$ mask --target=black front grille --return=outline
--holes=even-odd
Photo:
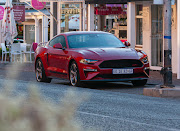
[[[134,67],[142,67],[143,65],[143,63],[139,60],[108,60],[110,61],[105,61],[100,64],[99,67],[102,68],[119,68]]]

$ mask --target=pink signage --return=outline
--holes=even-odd
[[[34,9],[39,10],[43,9],[45,7],[46,3],[47,2],[40,2],[37,0],[31,0],[31,5],[32,5]]]
[[[20,22],[25,21],[25,6],[13,5],[14,19],[17,21],[22,21]]]
[[[4,15],[4,7],[0,6],[0,20],[2,20]]]

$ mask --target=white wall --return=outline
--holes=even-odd
[[[42,42],[48,42],[48,18],[45,16],[43,16],[42,21]]]
[[[41,42],[39,40],[39,30],[40,32],[39,27],[39,20],[35,15],[35,42],[37,43]]]
[[[135,2],[128,2],[127,9],[127,41],[131,43],[131,48],[135,48],[136,42],[135,27]]]
[[[172,15],[172,21],[173,19],[172,24],[172,71],[173,73],[177,73],[177,67],[178,63],[177,58],[178,60],[177,53],[177,14],[176,16],[177,12],[176,13],[177,9],[176,11],[176,5],[173,5],[172,7],[174,11]]]
[[[88,4],[88,31],[94,31],[94,4]]]
[[[143,7],[143,13],[144,11],[143,16],[143,51],[145,51],[147,53],[150,64],[151,62],[151,5],[149,4],[144,4]]]
[[[180,79],[180,0],[177,0],[177,78]]]

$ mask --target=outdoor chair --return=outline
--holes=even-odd
[[[30,45],[31,44],[21,43],[21,50],[23,55],[24,53],[24,57],[23,58],[25,62],[25,58],[26,54],[29,54],[30,58],[30,62],[32,62],[32,54],[36,53],[35,52],[35,48],[36,49],[38,44],[33,42],[31,45]],[[27,49],[28,46],[29,44],[30,46],[30,50],[28,52]]]
[[[3,63],[4,54],[5,56],[5,60],[4,60],[6,63],[7,54],[10,52],[7,52],[6,48],[5,43],[1,43],[2,53],[2,61]]]
[[[27,50],[27,43],[20,43],[21,48],[21,52],[23,56],[23,61],[24,63],[26,59],[24,58],[26,58],[26,54],[30,54],[29,53]]]
[[[11,63],[12,61],[12,56],[14,56],[14,63],[15,61],[16,56],[20,55],[18,56],[20,56],[20,61],[22,64],[22,56],[21,47],[20,43],[14,43],[16,44],[12,44],[11,47]]]

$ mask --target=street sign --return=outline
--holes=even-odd
[[[153,4],[162,5],[163,4],[163,0],[153,0]]]
[[[25,21],[25,6],[15,5],[13,5],[14,19],[17,21],[22,21],[20,22]]]

